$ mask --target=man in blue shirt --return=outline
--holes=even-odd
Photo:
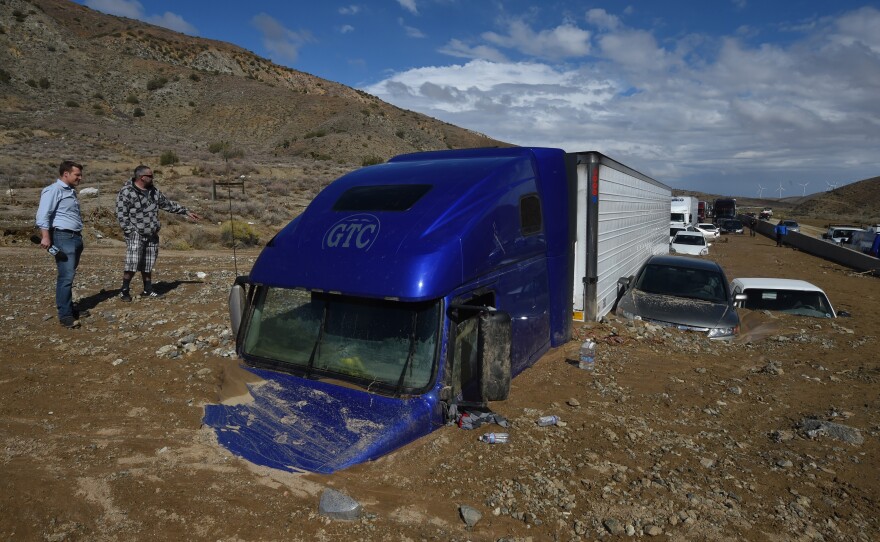
[[[59,251],[54,255],[58,272],[56,283],[56,304],[59,321],[65,328],[74,328],[79,326],[78,315],[73,308],[72,295],[72,288],[75,272],[78,266],[83,249],[82,234],[83,224],[80,207],[76,191],[82,179],[82,165],[66,159],[59,167],[60,178],[42,190],[39,207],[36,216],[36,225],[41,231],[40,246],[45,249],[55,246]]]
[[[784,242],[784,238],[787,234],[788,230],[787,226],[780,221],[774,229],[775,230],[777,247],[783,246]]]

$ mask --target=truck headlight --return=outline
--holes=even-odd
[[[733,327],[719,328],[714,328],[709,330],[708,337],[711,339],[725,339],[732,338],[738,331],[738,325]]]

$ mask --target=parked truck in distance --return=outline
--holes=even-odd
[[[670,227],[685,228],[698,222],[698,198],[691,196],[677,196],[671,198],[670,213]]]
[[[548,148],[497,148],[426,152],[397,156],[383,164],[362,168],[337,179],[318,194],[308,207],[267,243],[247,276],[238,277],[230,293],[230,313],[238,354],[247,369],[267,381],[251,390],[254,402],[206,406],[204,420],[225,448],[256,463],[285,470],[327,473],[379,457],[446,424],[463,410],[507,398],[511,379],[535,363],[547,350],[569,341],[573,319],[597,319],[612,309],[619,277],[632,275],[653,254],[667,252],[670,188],[597,152],[568,153]]]
[[[713,208],[713,223],[719,225],[725,220],[737,218],[737,212],[736,199],[732,198],[719,198],[714,201]]]

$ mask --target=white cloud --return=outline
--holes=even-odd
[[[459,58],[478,59],[489,60],[497,62],[507,62],[508,60],[505,55],[495,48],[483,45],[480,45],[472,47],[457,39],[452,39],[445,45],[438,49],[438,52]]]
[[[427,36],[420,30],[414,27],[408,26],[402,18],[398,18],[398,24],[403,27],[407,36],[411,38],[426,38]]]
[[[265,13],[259,13],[251,19],[252,25],[258,29],[262,35],[262,42],[265,48],[276,57],[275,60],[281,60],[294,63],[298,57],[300,47],[307,43],[314,41],[311,35],[307,32],[295,32],[284,27],[279,21]]]
[[[136,0],[86,0],[85,5],[88,7],[108,14],[136,19],[142,19],[144,15],[143,5]]]
[[[507,34],[502,35],[494,32],[487,32],[482,35],[483,39],[497,46],[515,50],[534,57],[548,59],[559,59],[571,57],[582,57],[590,52],[590,33],[571,24],[566,23],[551,29],[543,30],[536,32],[527,24],[519,19],[508,23]]]
[[[346,24],[346,25],[341,26],[339,29],[340,33],[345,34],[352,32],[356,29],[351,25]]]
[[[192,25],[185,20],[181,16],[171,12],[166,12],[161,15],[155,15],[147,17],[147,22],[179,32],[191,35],[196,35],[197,31],[196,27]]]
[[[196,28],[179,15],[172,12],[166,12],[162,14],[147,15],[141,3],[136,0],[87,0],[84,4],[90,8],[109,14],[135,19],[183,33],[194,35],[198,33]]]
[[[338,12],[343,15],[355,15],[360,12],[361,8],[357,5],[350,5],[348,6],[344,6],[339,8]]]
[[[604,9],[595,8],[587,11],[586,16],[587,21],[603,30],[615,30],[621,25],[620,20],[617,16],[607,13]]]
[[[505,35],[487,33],[483,44],[451,39],[441,52],[469,60],[465,64],[425,67],[398,73],[365,89],[391,103],[516,144],[560,147],[570,151],[599,150],[669,184],[706,182],[706,178],[728,183],[716,193],[753,194],[753,187],[787,175],[801,182],[831,177],[839,182],[838,164],[846,163],[855,180],[876,175],[876,150],[880,132],[880,102],[875,95],[880,85],[880,9],[865,8],[802,28],[800,38],[780,44],[754,42],[735,36],[713,39],[706,36],[680,36],[661,45],[651,30],[627,27],[620,19],[601,10],[591,10],[585,19],[595,28],[595,34],[579,29],[576,39],[560,40],[558,29],[534,30],[521,22],[510,25]],[[544,61],[518,62],[507,59],[501,50],[521,51]],[[545,60],[568,57],[565,65]],[[701,185],[693,189],[712,191],[713,186]]]
[[[400,6],[413,14],[418,14],[418,8],[417,10],[416,0],[397,0]]]

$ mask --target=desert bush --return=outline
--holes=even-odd
[[[223,158],[227,161],[231,159],[242,158],[244,155],[244,151],[240,149],[225,148],[227,149],[222,150],[220,154]]]
[[[326,130],[321,129],[317,130],[308,132],[304,135],[304,139],[308,139],[327,136],[327,134]]]
[[[200,80],[200,79],[199,75],[195,73],[191,73],[189,76],[190,79],[195,82],[199,82]]]
[[[292,212],[278,210],[280,211],[272,211],[265,214],[262,221],[268,226],[278,226],[287,224],[295,216]]]
[[[79,107],[79,103],[74,100],[67,100],[65,103],[66,107],[77,108]]]
[[[126,99],[126,102],[130,104],[138,104],[139,100],[136,95],[130,93]]]
[[[163,87],[167,84],[168,80],[165,76],[160,76],[152,79],[147,82],[146,89],[152,91],[157,90]]]
[[[140,108],[135,108],[133,114],[134,117],[141,117],[145,116],[145,115],[144,111]]]
[[[37,82],[33,79],[29,79],[25,81],[27,85],[33,87],[31,88],[35,88],[38,86]]]
[[[169,150],[162,153],[160,157],[160,165],[173,165],[179,162],[179,158],[177,154],[173,151]]]
[[[266,187],[269,193],[274,196],[288,196],[290,193],[290,186],[288,182],[282,181],[273,181]]]
[[[382,158],[375,156],[369,156],[363,158],[362,162],[362,166],[367,166],[380,164],[384,162]]]
[[[208,145],[208,151],[213,154],[216,154],[225,149],[229,147],[227,142],[213,142]]]
[[[11,81],[11,75],[6,70],[0,69],[0,83],[7,84]]]
[[[45,77],[43,77],[39,79],[38,83],[39,87],[43,89],[47,89],[50,87],[50,83],[48,79]]]
[[[238,246],[256,246],[259,242],[259,238],[253,227],[245,222],[234,220],[224,222],[221,226],[221,240],[224,245],[232,246],[234,244]]]
[[[202,227],[190,227],[185,230],[184,238],[189,246],[194,249],[204,249],[216,246],[219,240],[217,235]]]
[[[194,248],[184,239],[177,238],[173,239],[169,239],[165,244],[167,249],[176,250],[191,250]]]

